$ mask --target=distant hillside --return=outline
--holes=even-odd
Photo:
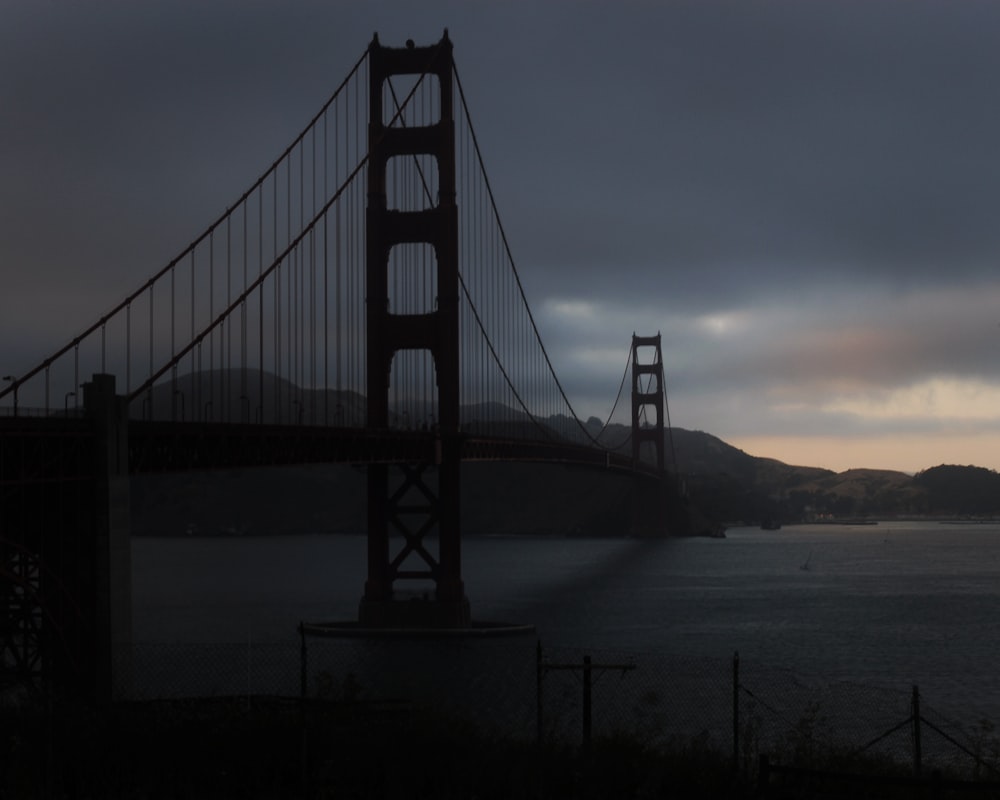
[[[692,505],[716,522],[756,524],[768,519],[787,523],[828,518],[919,516],[1000,516],[1000,474],[977,467],[937,466],[913,477],[900,472],[857,469],[838,474],[817,468],[789,466],[774,460],[746,455],[706,433],[674,431],[676,438],[700,453],[699,472],[681,473]],[[365,529],[365,470],[345,465],[309,465],[305,466],[137,477],[132,478],[132,525],[138,535],[249,535],[269,533],[360,533]],[[471,534],[621,535],[628,532],[632,484],[626,476],[581,468],[538,464],[474,463],[463,466],[462,529]],[[718,471],[707,454],[719,453]]]
[[[987,515],[1000,514],[1000,473],[980,467],[968,466],[940,465],[917,474],[913,479],[913,485],[922,492],[927,513],[939,515]]]
[[[731,523],[739,521],[755,524],[767,519],[791,522],[831,518],[951,516],[1000,516],[1000,474],[980,467],[944,465],[933,467],[914,476],[896,470],[854,469],[839,473],[816,467],[788,465],[773,459],[751,456],[706,433],[674,429],[673,434],[679,473],[686,478],[693,501],[718,518]]]
[[[817,467],[789,465],[771,458],[752,456],[706,432],[675,428],[665,434],[665,466],[678,474],[693,508],[699,509],[708,521],[756,524],[766,519],[788,522],[829,518],[919,516],[1000,516],[1000,474],[982,467],[941,465],[914,475],[884,470],[854,469],[840,474]],[[176,475],[133,479],[133,528],[140,533],[181,533],[185,531],[214,534],[364,530],[364,470],[341,465]],[[590,534],[625,530],[630,506],[630,481],[604,472],[547,465],[467,465],[463,466],[463,528],[471,532],[498,533],[520,532]],[[197,413],[213,418],[254,419],[263,408],[265,421],[291,421],[293,416],[333,417],[347,424],[359,424],[364,417],[364,397],[353,393],[305,392],[268,374],[250,370],[235,377],[218,371],[178,377],[176,393],[166,383],[134,404],[134,416],[182,417]],[[467,432],[494,435],[522,427],[528,435],[537,435],[539,423],[553,435],[584,444],[597,435],[604,446],[630,452],[630,428],[619,424],[604,428],[596,417],[582,425],[560,414],[537,422],[496,404],[463,408]],[[246,394],[224,393],[221,389],[238,379]]]

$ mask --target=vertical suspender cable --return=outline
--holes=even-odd
[[[227,320],[229,324],[228,331],[228,337],[222,336],[226,347],[223,372],[225,379],[224,387],[225,399],[225,406],[227,410],[227,419],[231,420],[232,401],[231,380],[232,358],[232,320]],[[226,248],[226,293],[227,303],[232,300],[232,257],[231,215],[228,215],[226,221],[226,237],[227,241]]]
[[[351,201],[348,206],[348,223],[349,227],[347,256],[350,271],[347,289],[348,317],[348,326],[349,336],[347,344],[348,352],[353,353],[358,352],[355,327],[357,318],[355,313],[358,293],[352,279],[357,277],[357,270],[355,241],[358,211],[357,210],[357,186],[351,185]],[[358,98],[359,90],[355,88],[354,107],[354,120],[358,117],[359,103]],[[362,389],[358,374],[352,376],[352,388],[356,391]],[[355,152],[357,151],[359,139],[356,123],[353,130]],[[357,360],[353,359],[353,368],[357,373]],[[348,147],[350,150],[350,142],[348,138]]]
[[[337,407],[342,407],[343,390],[342,355],[341,335],[342,331],[341,269],[342,271],[341,252],[341,205],[340,201],[335,206],[334,227],[334,317],[335,340],[334,345],[335,369],[335,382],[337,402]],[[334,185],[340,186],[339,141],[340,137],[339,124],[339,103],[334,109]],[[343,424],[343,420],[335,418],[335,422],[338,426]]]
[[[310,422],[315,424],[316,382],[316,329],[317,325],[316,312],[316,228],[310,232],[310,288],[309,292],[310,304],[310,321],[309,326],[310,340]],[[312,180],[310,217],[314,219],[316,210],[316,150],[315,127],[312,134],[311,180]],[[323,218],[325,225],[326,214]]]
[[[170,355],[172,359],[175,351],[175,268],[171,267],[170,273],[171,293],[170,318],[171,336]],[[170,403],[171,411],[171,421],[176,421],[177,369],[175,364],[171,370],[171,399]]]
[[[364,391],[365,372],[366,362],[360,355],[363,348],[365,327],[364,280],[365,273],[366,241],[364,236],[365,226],[364,212],[356,209],[362,209],[364,204],[360,202],[365,196],[363,189],[364,183],[359,182],[356,187],[356,194],[360,200],[356,202],[355,221],[355,238],[356,246],[355,267],[356,273],[355,277],[356,299],[356,322],[355,339],[359,355],[356,360],[357,376],[356,385],[359,391]],[[362,121],[362,107],[361,103],[362,93],[359,88],[355,93],[355,162],[359,159],[362,153],[367,151],[367,142],[362,138],[362,134],[368,127]]]
[[[322,243],[323,247],[322,260],[323,282],[323,341],[322,345],[324,385],[323,402],[323,424],[329,426],[329,297],[328,266],[329,213],[324,214]],[[327,199],[328,169],[328,115],[324,112],[323,121],[323,168],[322,197],[325,204]]]
[[[126,383],[126,395],[131,395],[131,300],[126,306],[126,345],[125,349]]]
[[[308,366],[308,382],[310,400],[309,411],[309,418],[311,423],[315,415],[316,359],[316,333],[315,296],[316,282],[315,278],[316,252],[315,229],[309,235],[308,294],[308,320],[307,329],[309,334],[308,351],[309,355]]]
[[[302,385],[304,381],[303,373],[304,360],[303,356],[304,336],[303,324],[304,320],[302,297],[305,246],[303,242],[298,251],[298,269],[297,273],[298,295],[298,319],[297,334],[298,338],[297,351],[296,392],[299,396],[299,401],[301,404],[301,397]],[[301,142],[299,148],[299,220],[296,232],[303,230],[304,222],[304,146]],[[301,414],[301,405],[297,410]]]
[[[245,296],[240,305],[241,330],[240,337],[241,379],[240,385],[241,395],[241,404],[245,404],[247,417],[243,422],[250,422],[253,418],[250,408],[247,379],[247,314]],[[243,279],[242,290],[245,294],[248,284],[248,266],[247,207],[244,201],[243,206],[243,241],[242,245]]]
[[[209,339],[209,397],[208,401],[212,416],[206,421],[212,421],[216,413],[214,405],[215,394],[214,361],[214,330]],[[213,319],[215,314],[214,299],[214,228],[209,239],[209,319]]]
[[[485,283],[486,277],[483,255],[482,222],[482,205],[481,184],[477,181],[475,188],[475,215],[473,222],[472,238],[475,243],[475,257],[479,270],[481,278]],[[485,370],[482,377],[482,386],[481,391],[484,398],[491,397],[488,374]],[[484,285],[484,291],[488,294],[488,287]]]
[[[272,421],[276,424],[280,422],[282,409],[280,385],[281,387],[283,357],[282,348],[283,314],[281,284],[283,262],[279,262],[276,268],[274,278],[275,307],[274,336],[275,362],[274,391],[274,417]]]
[[[273,326],[272,345],[274,409],[272,415],[274,423],[278,421],[279,402],[278,393],[280,370],[280,266],[272,279],[273,311]],[[272,208],[274,239],[272,258],[272,264],[277,258],[279,236],[278,189],[278,170],[275,170],[272,181]]]
[[[357,360],[354,336],[354,305],[356,301],[354,287],[355,272],[357,268],[354,258],[354,242],[357,187],[352,183],[350,187],[344,215],[344,222],[346,229],[343,236],[342,248],[346,271],[343,284],[342,303],[344,322],[344,336],[342,344],[342,351],[346,368],[346,384],[348,389],[354,391],[360,389],[357,379]],[[352,137],[350,107],[347,108],[344,136],[345,160],[345,172],[351,162],[351,143]],[[348,104],[351,99],[348,93]]]
[[[190,266],[190,341],[194,341],[195,335],[195,249],[191,249]],[[197,419],[198,398],[196,396],[196,369],[194,361],[194,351],[192,351],[190,363],[189,398],[188,399],[191,405],[191,416],[192,420]]]
[[[262,283],[258,289],[258,317],[257,321],[258,335],[258,374],[257,401],[260,412],[260,422],[263,423],[265,417],[264,410],[265,402],[264,379],[264,307],[265,303],[264,294],[264,287]],[[264,183],[258,188],[258,248],[259,278],[263,276],[264,266],[264,241],[263,237],[264,225],[263,219]]]
[[[154,363],[154,285],[152,281],[149,284],[149,375],[153,374],[155,368]],[[152,419],[153,415],[152,402],[152,386],[150,386],[148,393],[148,411],[149,415],[146,419]]]
[[[291,373],[293,369],[293,344],[292,337],[293,327],[292,312],[293,308],[291,279],[294,268],[295,250],[293,249],[286,264],[286,297],[287,309],[286,318],[288,327],[287,332],[287,359],[285,368],[289,374],[282,376],[286,381],[288,392],[286,407],[290,409],[291,399]],[[289,242],[293,239],[292,230],[292,206],[291,202],[292,192],[291,182],[292,162],[292,157],[290,153],[286,165],[286,224]]]
[[[299,255],[299,245],[295,246],[290,254],[286,274],[287,316],[287,347],[286,384],[287,391],[286,404],[286,412],[288,419],[292,419],[296,374],[296,287],[295,280],[297,259]],[[293,200],[293,183],[292,172],[294,164],[294,152],[289,156],[287,190],[288,216],[289,237],[294,239],[296,234]]]

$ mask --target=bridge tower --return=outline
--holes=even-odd
[[[664,468],[664,395],[663,367],[661,347],[661,336],[658,332],[655,336],[643,337],[632,334],[632,461],[639,462],[643,443],[652,442],[656,455],[656,466],[662,472]],[[645,425],[640,422],[644,409],[651,409],[655,412],[655,422],[651,425],[647,419]],[[652,361],[641,362],[640,348],[653,348]],[[643,387],[644,377],[647,383]]]
[[[654,336],[642,337],[633,334],[632,345],[632,460],[637,465],[643,454],[644,445],[651,444],[655,453],[655,463],[660,475],[660,481],[652,483],[647,480],[634,482],[632,494],[632,535],[658,537],[687,526],[677,525],[670,512],[674,497],[673,487],[664,468],[664,386],[660,333]]]
[[[434,438],[427,461],[400,466],[401,479],[384,463],[368,467],[368,573],[359,616],[362,625],[373,627],[468,627],[470,620],[460,566],[459,320],[458,219],[456,196],[452,45],[446,31],[440,42],[428,47],[387,48],[380,45],[376,35],[369,48],[368,200],[366,221],[367,409],[369,428],[390,427],[389,388],[394,354],[403,350],[427,350],[433,360],[438,400],[438,419],[428,435]],[[388,275],[391,248],[406,243],[426,243],[434,249],[437,295],[435,307],[422,313],[393,313],[389,306]],[[438,168],[438,204],[420,211],[387,208],[387,166],[391,158],[401,157],[433,156]],[[414,75],[438,82],[440,118],[432,124],[410,127],[385,117],[387,80],[395,75]],[[398,581],[433,581],[435,596],[402,598],[395,591]],[[390,556],[390,526],[404,536],[401,551]],[[437,529],[438,557],[430,553],[428,535]]]

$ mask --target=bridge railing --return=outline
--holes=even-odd
[[[40,407],[26,407],[20,406],[15,410],[13,406],[0,406],[0,418],[10,418],[19,417],[32,418],[67,417],[78,418],[83,416],[83,409],[78,407],[71,407],[64,409],[56,410]]]

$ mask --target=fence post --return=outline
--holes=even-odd
[[[247,649],[247,687],[246,702],[247,712],[249,713],[252,703],[252,627],[248,626]]]
[[[758,761],[758,779],[757,783],[758,791],[758,796],[764,796],[767,790],[770,779],[770,768],[769,757],[765,754],[760,754]]]
[[[543,675],[543,653],[541,641],[538,639],[536,647],[536,725],[537,743],[540,745],[543,739],[543,691],[542,687]]]
[[[920,777],[922,767],[920,702],[918,686],[914,685],[912,689],[911,712],[911,716],[913,728],[913,761],[914,775]]]
[[[44,770],[42,778],[42,797],[46,800],[51,800],[56,796],[55,785],[55,776],[57,772],[55,727],[54,729],[55,713],[52,680],[51,672],[47,668],[42,674],[41,678],[44,697],[44,713],[45,717],[44,726]]]
[[[302,700],[306,700],[308,685],[307,658],[307,644],[304,623],[300,622],[299,628],[300,638],[300,696]]]
[[[308,793],[308,737],[306,711],[307,691],[308,693],[307,644],[304,623],[300,621],[299,629],[300,637],[300,694],[299,711],[300,733],[300,786],[304,796]]]
[[[733,660],[733,758],[733,770],[734,774],[738,773],[739,765],[739,653],[735,650]]]
[[[584,655],[583,678],[583,750],[584,756],[589,755],[591,742],[592,718],[592,661],[589,655]]]

